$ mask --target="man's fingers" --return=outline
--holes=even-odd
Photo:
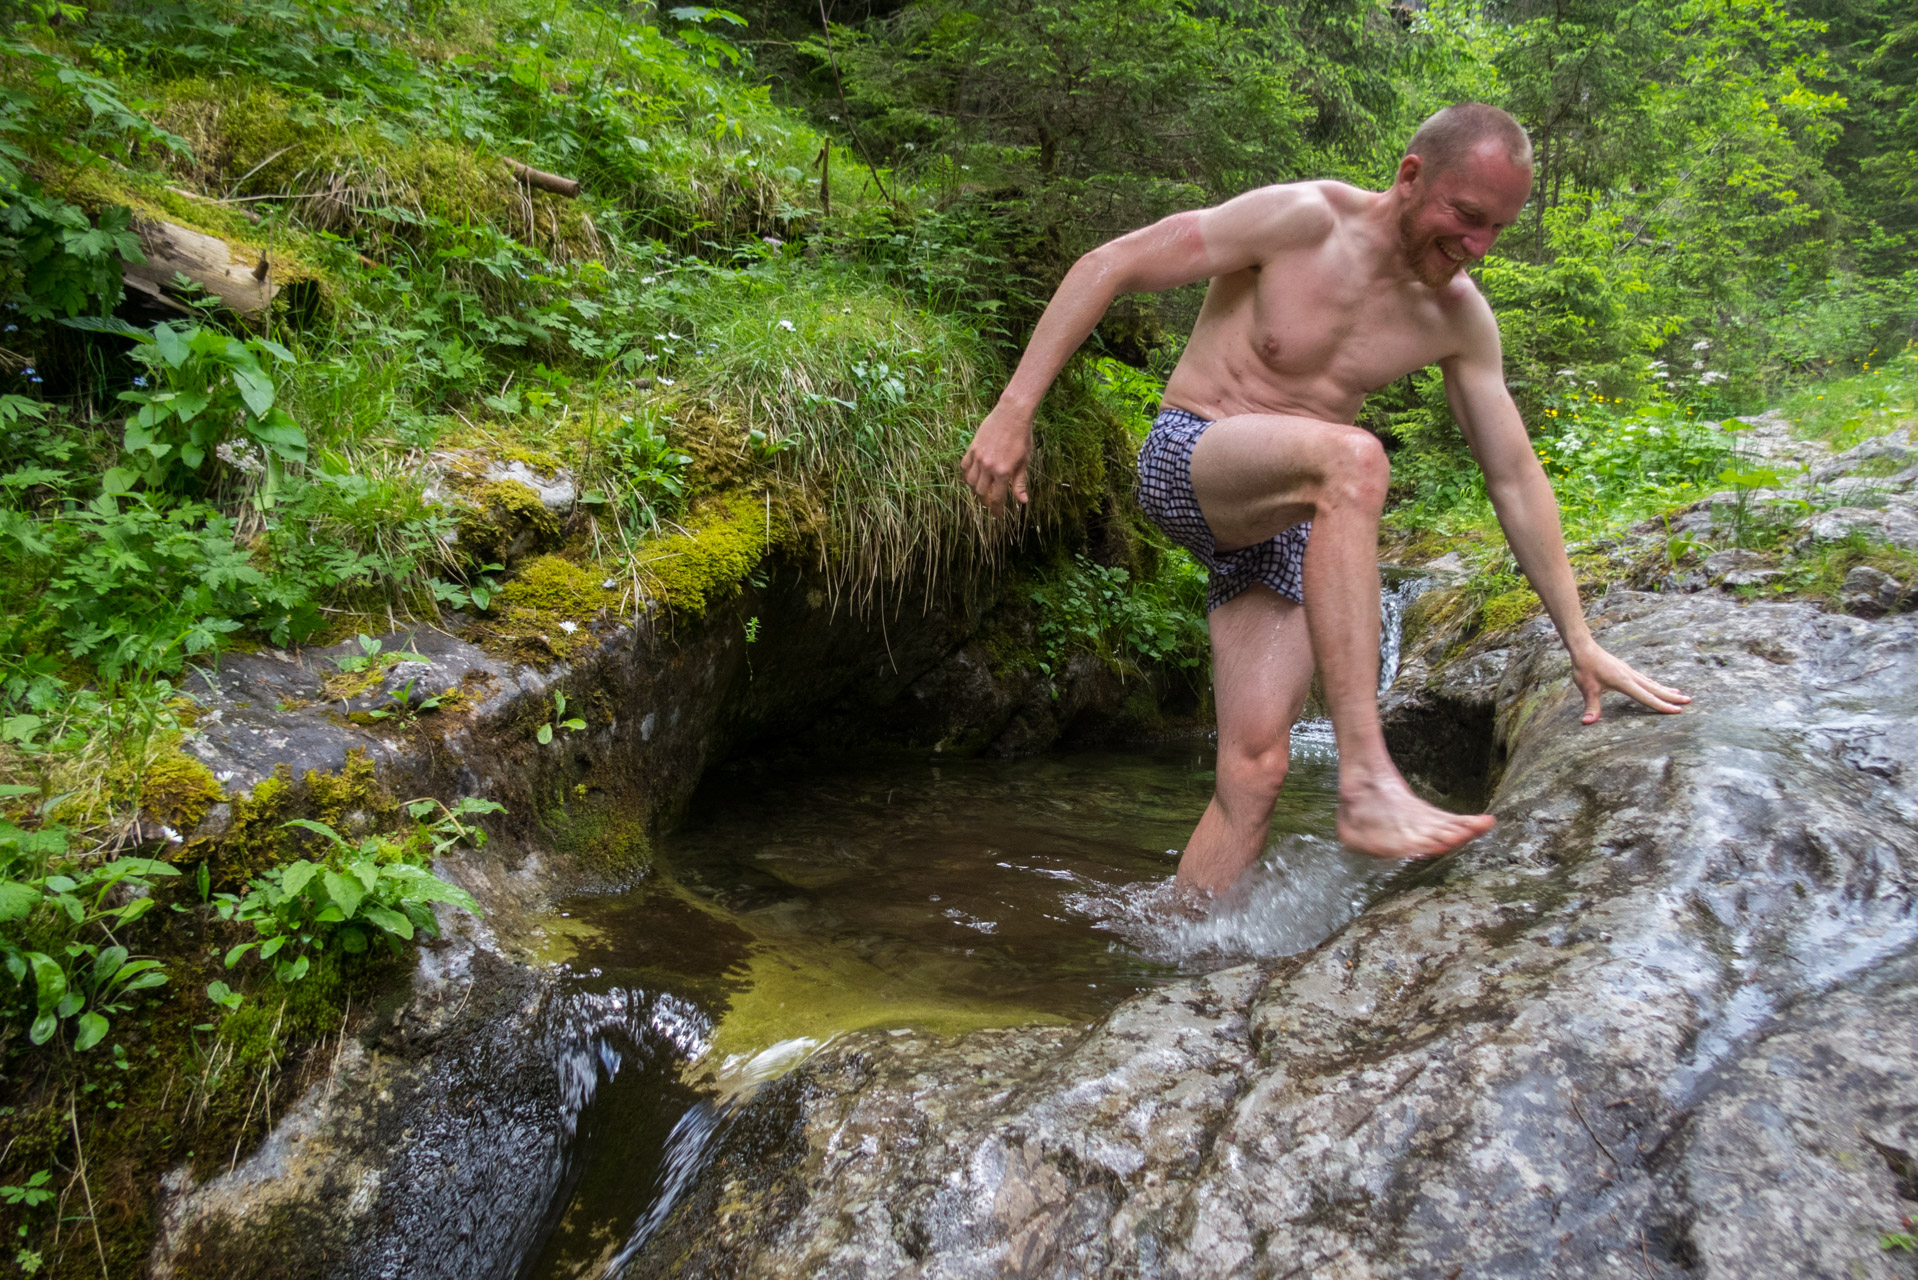
[[[1024,505],[1029,503],[1029,496],[1027,486],[1027,470],[1022,466],[1013,476],[1011,484],[1012,492],[1020,504]]]
[[[1585,707],[1581,722],[1588,725],[1601,719],[1601,700],[1604,686],[1595,682],[1591,687],[1584,690]]]

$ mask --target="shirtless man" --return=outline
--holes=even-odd
[[[1140,455],[1140,500],[1150,518],[1211,569],[1208,605],[1219,728],[1215,793],[1180,861],[1176,879],[1186,894],[1221,894],[1260,854],[1288,763],[1290,727],[1302,710],[1317,661],[1340,755],[1338,837],[1348,848],[1389,859],[1435,856],[1491,830],[1492,816],[1451,814],[1417,798],[1389,758],[1377,712],[1380,611],[1376,548],[1390,465],[1377,437],[1353,424],[1367,393],[1434,362],[1517,561],[1542,600],[1568,650],[1587,725],[1599,719],[1602,692],[1615,689],[1660,712],[1677,713],[1688,697],[1643,676],[1598,646],[1588,630],[1563,543],[1555,497],[1504,382],[1499,332],[1491,309],[1463,269],[1484,256],[1527,201],[1532,179],[1530,142],[1514,119],[1491,106],[1467,102],[1439,111],[1415,133],[1390,189],[1376,194],[1330,180],[1255,189],[1212,209],[1178,214],[1092,250],[1072,267],[1039,322],[1015,374],[963,459],[965,479],[996,514],[1011,496],[1025,503],[1034,411],[1055,378],[1119,294],[1211,281],[1190,341],[1166,387],[1163,409]]]

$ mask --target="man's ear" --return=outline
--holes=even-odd
[[[1406,155],[1401,160],[1395,179],[1395,183],[1401,183],[1415,188],[1423,171],[1423,160],[1417,155]]]

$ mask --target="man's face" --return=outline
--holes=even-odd
[[[1400,217],[1400,238],[1409,268],[1421,282],[1436,289],[1450,282],[1460,269],[1484,257],[1500,232],[1514,220],[1529,195],[1532,176],[1528,167],[1513,164],[1495,142],[1483,144],[1463,162],[1434,176],[1418,162],[1409,176],[1406,168],[1418,159],[1410,156],[1400,167],[1400,182],[1410,181],[1413,195]]]

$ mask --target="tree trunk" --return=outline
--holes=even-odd
[[[176,277],[183,276],[216,297],[250,324],[263,327],[277,286],[271,281],[268,259],[238,250],[221,239],[164,221],[135,219],[133,228],[141,243],[147,261],[124,267],[123,278],[127,288],[144,294],[163,306],[184,312],[188,310],[171,295],[180,291]]]

